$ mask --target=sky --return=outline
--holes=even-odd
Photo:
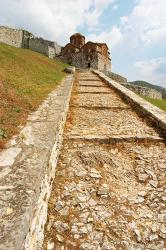
[[[112,71],[127,77],[129,81],[138,80],[144,80],[162,86],[166,88],[166,0],[0,0],[0,25],[23,29],[27,30],[38,36],[51,40],[56,41],[62,46],[69,42],[69,38],[73,33],[80,32],[86,36],[86,41],[106,42],[110,50],[112,61]]]

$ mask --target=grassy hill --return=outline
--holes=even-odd
[[[38,106],[57,85],[65,75],[63,71],[66,65],[54,60],[48,58],[38,53],[29,50],[12,47],[4,44],[0,43],[0,148],[2,148],[7,140],[11,138],[11,136],[18,132],[20,125],[24,125],[27,117],[29,113],[37,109]]]

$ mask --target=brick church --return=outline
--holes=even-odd
[[[85,43],[85,37],[79,33],[76,33],[70,37],[70,42],[66,46],[62,48],[60,57],[62,60],[64,62],[74,66],[78,68],[91,68],[89,67],[103,71],[111,71],[111,62],[110,55],[108,47],[106,43],[99,43],[89,42]]]

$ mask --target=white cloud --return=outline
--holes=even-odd
[[[122,17],[121,18],[121,24],[123,25],[127,23],[129,18],[128,16],[124,16]]]
[[[99,19],[103,12],[109,5],[114,3],[116,0],[26,0],[1,0],[0,17],[0,24],[3,25],[14,26],[14,27],[27,29],[38,35],[43,36],[46,38],[59,41],[60,42],[66,42],[65,38],[68,38],[72,33],[76,32],[78,27],[85,24],[89,27],[94,27],[98,25]]]
[[[92,6],[95,8],[91,11],[90,12],[88,11],[86,18],[86,22],[89,27],[93,27],[99,25],[100,25],[99,22],[99,18],[102,14],[105,9],[111,4],[112,4],[116,1],[114,0],[94,0],[90,2],[93,2]]]
[[[96,42],[96,41],[99,42],[106,42],[107,44],[111,49],[117,45],[121,42],[123,41],[123,37],[120,30],[117,26],[114,26],[111,30],[110,32],[103,32],[98,35],[94,34],[92,34],[88,36],[87,37],[88,40]]]
[[[147,81],[151,82],[155,84],[159,84],[165,87],[166,87],[166,57],[160,57],[158,58],[154,58],[150,60],[145,60],[136,62],[135,65],[136,68],[138,72],[142,78],[143,79]]]
[[[124,33],[127,29],[130,33],[130,37],[132,33],[133,35],[133,39],[135,39],[145,45],[152,44],[162,39],[166,39],[166,0],[142,0],[138,1],[131,14],[128,16],[121,17],[121,22],[123,26],[124,24]]]

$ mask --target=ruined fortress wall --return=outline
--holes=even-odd
[[[56,42],[52,42],[44,39],[42,38],[34,37],[29,40],[29,49],[33,50],[34,51],[38,52],[47,56],[50,58],[54,59],[56,56],[57,55],[61,52],[61,46],[59,46]]]
[[[130,84],[126,83],[128,84],[123,85],[127,88],[131,90],[137,94],[149,97],[155,99],[162,99],[162,94],[158,91],[154,89],[144,87]]]
[[[21,48],[22,46],[23,35],[23,31],[22,30],[7,28],[9,27],[0,26],[0,42],[10,45]]]
[[[54,59],[56,55],[56,51],[54,47],[48,46],[48,57],[52,59]]]
[[[60,45],[56,42],[54,42],[55,54],[58,55],[61,53],[61,49],[62,49]]]
[[[118,82],[119,83],[124,84],[122,83],[127,83],[127,78],[124,77],[118,74],[111,72],[109,70],[107,71],[103,71],[103,73],[112,79]]]
[[[144,87],[131,84],[130,85],[127,81],[127,78],[124,77],[118,74],[111,72],[108,71],[104,71],[102,72],[113,80],[123,85],[127,88],[131,90],[137,94],[149,97],[155,99],[162,99],[162,94],[158,91],[154,89]]]
[[[48,50],[49,43],[43,39],[41,38],[33,38],[29,40],[29,49],[30,49],[37,52],[41,53],[48,56],[49,55]]]
[[[42,38],[35,37],[33,34],[27,31],[23,30],[14,29],[2,26],[0,26],[0,42],[2,42],[6,44],[11,45],[15,47],[31,49],[32,50],[38,52],[47,56],[51,58],[55,58],[56,55],[60,54],[61,50],[61,46],[54,42],[49,41]]]

